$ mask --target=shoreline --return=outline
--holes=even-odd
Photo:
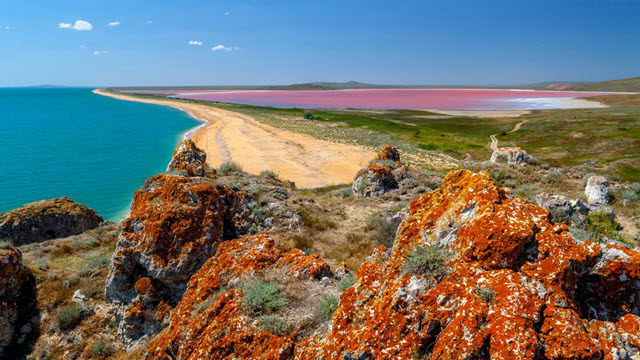
[[[184,133],[183,137],[190,138],[207,153],[207,163],[214,168],[218,168],[222,163],[231,161],[239,164],[247,173],[258,175],[263,171],[270,170],[278,174],[281,178],[293,181],[300,188],[311,188],[350,183],[357,172],[368,164],[376,154],[369,149],[361,146],[344,144],[323,140],[277,128],[261,123],[247,115],[200,104],[184,103],[169,99],[147,99],[95,89],[94,94],[111,97],[116,99],[168,106],[179,109],[204,123]]]

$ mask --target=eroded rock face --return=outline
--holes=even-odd
[[[369,164],[367,168],[363,169],[357,174],[352,186],[354,194],[358,197],[370,197],[381,196],[387,192],[398,188],[400,182],[407,174],[407,167],[401,165],[399,150],[390,146],[384,146],[374,160]]]
[[[491,163],[506,163],[511,166],[520,165],[526,165],[527,161],[532,158],[526,151],[518,147],[504,147],[494,151],[490,159]]]
[[[0,213],[0,240],[5,240],[16,246],[80,234],[85,231],[96,228],[104,220],[95,211],[67,197],[62,197],[56,199],[39,201],[27,204],[17,209],[4,213]]]
[[[356,284],[341,295],[340,303],[325,333],[302,340],[295,348],[296,359],[441,359],[634,359],[638,357],[640,346],[640,253],[619,246],[575,241],[564,224],[551,224],[547,210],[513,197],[492,183],[487,174],[456,171],[448,174],[440,188],[413,201],[390,253],[382,247],[376,249],[374,256],[359,269]],[[414,272],[416,246],[447,254],[446,260],[428,271]]]
[[[36,308],[35,279],[29,270],[22,265],[22,253],[15,247],[14,249],[0,249],[0,358],[13,358],[14,354],[20,353],[19,346],[24,343],[33,327],[31,321],[35,314]]]
[[[275,271],[279,269],[284,273],[280,277],[289,277],[313,282],[331,274],[328,264],[314,255],[307,256],[298,249],[284,254],[275,248],[273,240],[263,235],[258,235],[222,242],[216,255],[208,260],[189,282],[187,290],[171,316],[170,325],[154,341],[148,348],[146,359],[181,359],[185,360],[216,359],[292,359],[296,341],[296,334],[279,335],[260,328],[257,319],[249,316],[243,304],[243,291],[241,285],[248,277],[255,278],[268,271]]]
[[[105,295],[108,301],[118,305],[117,320],[119,337],[130,347],[137,340],[156,333],[163,327],[170,311],[179,301],[186,288],[187,281],[216,250],[220,242],[246,233],[252,224],[251,212],[246,204],[251,200],[246,193],[232,190],[225,186],[212,184],[202,178],[176,176],[161,174],[148,179],[143,188],[134,194],[130,215],[124,222],[112,260],[111,268],[106,283]]]
[[[206,165],[206,153],[201,149],[197,148],[194,142],[189,139],[184,139],[174,152],[172,159],[167,168],[166,173],[170,174],[186,176],[199,176],[201,177],[213,175],[215,172]]]
[[[587,181],[585,189],[585,195],[587,196],[587,200],[588,204],[595,205],[607,205],[610,199],[609,184],[607,179],[601,176],[590,176]]]

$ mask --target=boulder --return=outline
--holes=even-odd
[[[390,168],[386,166],[375,164],[370,164],[368,168],[356,177],[352,186],[354,194],[358,197],[373,197],[382,195],[389,191],[398,188],[398,183]]]
[[[605,205],[609,203],[610,197],[609,187],[609,183],[607,179],[601,176],[594,175],[589,177],[585,189],[585,194],[587,198],[587,203],[591,205]]]
[[[566,225],[550,223],[548,210],[514,197],[494,184],[487,173],[474,173],[462,170],[449,173],[440,188],[411,202],[392,248],[388,252],[381,246],[360,268],[354,285],[342,293],[338,307],[327,329],[302,340],[295,346],[295,359],[462,359],[636,359],[640,350],[640,253],[620,246],[577,241],[572,238]]]
[[[4,240],[16,246],[20,245],[76,235],[97,227],[104,221],[95,211],[84,205],[75,202],[67,197],[55,198],[57,199],[39,201],[27,204],[17,209],[4,213],[0,213],[0,240]]]
[[[16,358],[21,352],[18,345],[24,343],[27,336],[34,333],[32,323],[36,314],[36,294],[35,280],[32,274],[22,263],[22,253],[16,248],[11,249],[0,249],[0,358]]]
[[[172,159],[169,164],[166,171],[167,174],[187,176],[197,176],[201,177],[214,175],[215,171],[206,165],[206,153],[201,149],[197,148],[194,142],[189,139],[184,139],[175,150]]]
[[[490,162],[495,163],[506,163],[510,166],[520,165],[522,166],[526,165],[528,160],[532,158],[526,151],[518,147],[503,147],[505,148],[500,148],[494,151],[490,159]]]
[[[383,146],[377,156],[377,159],[384,161],[388,161],[395,162],[399,164],[400,162],[400,154],[397,148],[395,148],[390,145],[385,145],[387,146]]]
[[[226,359],[291,359],[293,354],[297,338],[297,333],[279,333],[274,329],[264,328],[261,323],[265,318],[253,315],[246,309],[242,284],[274,271],[280,283],[289,284],[302,292],[311,287],[323,288],[320,280],[331,275],[328,264],[316,255],[306,255],[297,249],[287,253],[283,253],[275,247],[275,242],[264,234],[227,241],[221,244],[215,256],[209,259],[191,279],[188,284],[187,290],[171,315],[170,324],[148,347],[145,359],[221,360]],[[291,312],[293,317],[307,317],[303,322],[311,320],[314,314]],[[281,319],[286,318],[287,314],[281,314]],[[316,301],[305,297],[304,301]]]
[[[130,215],[123,223],[106,282],[105,293],[106,299],[117,306],[116,319],[120,339],[128,346],[134,346],[136,341],[157,333],[164,325],[170,310],[178,303],[184,292],[189,279],[216,250],[221,242],[246,233],[253,224],[249,207],[250,197],[242,191],[234,191],[223,185],[213,185],[202,178],[159,174],[147,180],[142,189],[135,192],[132,203]]]
[[[355,177],[352,187],[354,194],[358,197],[371,197],[380,196],[391,190],[398,189],[400,182],[409,176],[409,171],[408,167],[400,162],[400,155],[397,149],[389,145],[382,147],[382,148],[374,160],[369,164],[367,168],[361,170]]]

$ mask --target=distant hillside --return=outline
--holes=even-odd
[[[354,81],[350,81],[346,82],[317,82],[294,84],[290,85],[276,86],[270,86],[264,87],[268,89],[287,90],[330,90],[353,89],[360,89],[375,88],[388,87],[383,85],[377,85],[365,83]]]
[[[544,89],[553,90],[569,90],[592,91],[608,91],[631,92],[640,92],[640,77],[634,77],[625,79],[611,80],[600,82],[591,82],[573,83],[561,82],[548,84],[543,87]]]

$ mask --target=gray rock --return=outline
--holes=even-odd
[[[0,240],[7,240],[15,246],[76,235],[95,228],[104,221],[95,211],[84,205],[75,202],[67,196],[55,199],[39,201],[27,204],[17,209],[4,213],[0,213]]]
[[[608,204],[610,200],[609,183],[607,179],[601,176],[594,175],[589,177],[587,183],[585,190],[585,195],[587,196],[587,200],[588,204],[595,205],[604,205]]]
[[[490,162],[495,163],[506,163],[510,166],[520,165],[524,166],[532,157],[524,150],[518,147],[504,147],[494,151],[490,159]]]

